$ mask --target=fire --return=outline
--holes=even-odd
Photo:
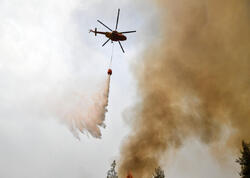
[[[132,174],[129,172],[127,178],[133,178]]]

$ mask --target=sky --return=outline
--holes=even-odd
[[[137,97],[137,82],[134,77],[135,66],[142,62],[138,58],[147,47],[158,42],[161,34],[160,27],[160,17],[154,3],[148,0],[144,1],[124,0],[120,1],[84,0],[57,0],[49,1],[27,0],[23,1],[13,0],[0,0],[0,7],[0,139],[0,177],[9,178],[19,177],[24,178],[36,177],[41,178],[65,178],[69,177],[76,178],[98,178],[105,177],[110,165],[114,159],[118,160],[121,145],[130,131],[130,121],[126,111],[132,107],[141,99]],[[106,115],[105,123],[107,127],[101,129],[102,139],[97,139],[86,133],[80,135],[80,140],[76,139],[70,131],[67,125],[57,112],[63,112],[71,102],[70,96],[80,94],[86,101],[91,101],[93,94],[99,91],[102,83],[106,76],[111,54],[111,44],[101,47],[106,37],[93,35],[88,33],[89,29],[96,27],[101,30],[107,30],[95,21],[99,19],[112,28],[115,26],[117,8],[121,8],[120,20],[118,29],[122,31],[131,30],[137,30],[137,33],[127,35],[128,40],[122,44],[126,53],[122,53],[120,47],[115,43],[114,55],[112,67],[113,73],[111,80],[108,111]],[[188,178],[219,178],[223,177],[232,178],[238,177],[238,168],[233,159],[223,164],[211,156],[207,146],[195,140],[190,139],[180,150],[171,152],[162,157],[169,157],[162,164],[167,176],[173,178],[183,177]]]

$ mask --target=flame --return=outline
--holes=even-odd
[[[132,174],[129,172],[127,178],[133,178]]]

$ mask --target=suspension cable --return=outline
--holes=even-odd
[[[112,64],[113,56],[114,47],[114,43],[113,41],[112,48],[111,58],[110,61],[109,68],[112,68]]]

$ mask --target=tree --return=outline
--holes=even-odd
[[[242,140],[242,144],[241,157],[240,157],[235,161],[241,165],[241,172],[239,173],[242,178],[250,178],[250,143],[247,143],[243,141]]]
[[[159,167],[155,169],[155,173],[153,174],[153,178],[165,178],[164,171],[160,168],[162,167]]]
[[[111,169],[107,172],[107,178],[118,178],[117,172],[115,171],[116,163],[116,162],[115,159],[111,165]]]

